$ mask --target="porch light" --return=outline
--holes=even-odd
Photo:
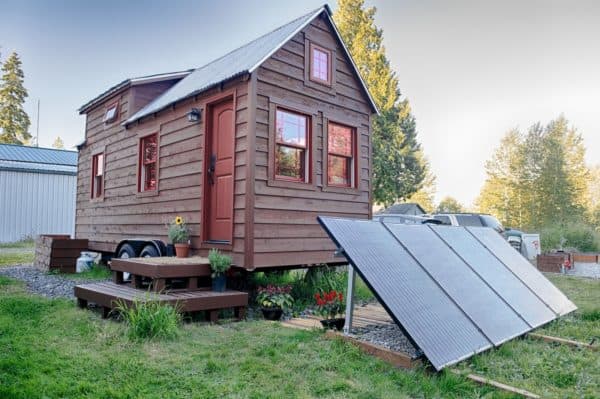
[[[200,110],[196,108],[192,108],[187,114],[188,118],[188,121],[193,123],[194,122],[199,122],[201,119],[201,110]]]

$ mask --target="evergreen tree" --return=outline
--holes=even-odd
[[[55,140],[52,145],[53,148],[60,149],[64,149],[64,143],[60,136],[57,136]]]
[[[406,202],[419,204],[427,213],[433,213],[435,209],[434,200],[435,195],[436,191],[436,178],[434,174],[429,171],[423,181],[422,187],[417,191],[411,195],[406,199]],[[428,165],[427,161],[424,162]],[[427,165],[427,171],[429,168]]]
[[[24,75],[21,66],[21,62],[17,54],[13,52],[2,66],[2,77],[0,83],[0,143],[27,144],[31,136],[28,131],[30,123],[29,117],[23,108],[24,101],[28,94],[23,84],[24,80]]]
[[[459,201],[452,197],[447,196],[441,200],[436,209],[436,213],[458,213],[465,212],[465,208]]]
[[[385,48],[382,43],[383,31],[377,28],[374,21],[376,11],[374,7],[364,8],[364,0],[340,0],[334,18],[341,35],[349,50],[381,114],[373,118],[372,131],[373,155],[373,174],[372,181],[374,202],[388,206],[400,200],[404,200],[421,188],[427,172],[427,166],[417,139],[416,125],[408,100],[400,101],[400,92],[396,75],[392,70],[385,54]]]

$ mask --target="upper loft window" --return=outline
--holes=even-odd
[[[92,156],[92,176],[91,199],[103,197],[104,183],[103,185],[104,175],[104,153],[100,153]]]
[[[144,137],[140,140],[139,187],[140,192],[157,190],[157,169],[158,147],[158,136],[157,133]]]
[[[354,187],[354,173],[356,156],[355,129],[350,127],[345,126],[330,122],[328,125],[328,145],[327,174],[328,184],[333,186],[348,187]]]
[[[305,115],[277,108],[275,120],[276,118],[275,169],[275,178],[285,180],[303,182],[307,182],[308,168],[310,157],[309,147],[310,147],[309,133],[310,117]]]
[[[310,48],[310,80],[321,83],[328,85],[331,85],[331,51],[311,43]]]
[[[110,104],[107,108],[105,112],[104,119],[104,123],[108,124],[112,123],[116,121],[118,117],[118,111],[119,105],[118,100],[117,102]]]

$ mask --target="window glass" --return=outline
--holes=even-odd
[[[329,152],[347,156],[352,156],[352,129],[347,127],[334,124],[330,124],[328,139]]]
[[[433,218],[442,222],[442,224],[449,225],[451,225],[451,221],[449,217],[444,215],[435,215]]]
[[[145,137],[141,139],[141,159],[142,161],[140,165],[141,169],[140,174],[140,191],[150,191],[156,189],[157,176],[157,153],[158,149],[157,140],[157,135],[153,133],[153,135]]]
[[[307,165],[309,157],[308,145],[309,117],[288,111],[278,109],[276,112],[276,138],[275,161],[275,177],[287,180],[303,181],[307,181]]]
[[[353,186],[353,172],[355,159],[354,133],[354,129],[349,127],[329,122],[328,127],[328,137],[327,141],[328,145],[327,176],[328,184],[332,185],[349,187]]]
[[[312,65],[311,72],[313,78],[327,82],[329,81],[329,53],[318,48],[314,47],[312,50]]]
[[[301,115],[295,114],[280,110],[277,110],[276,121],[276,127],[277,141],[282,143],[291,144],[299,146],[305,146],[306,144],[307,117]]]
[[[117,115],[118,103],[110,106],[107,110],[105,114],[104,121],[105,123],[109,123],[113,122],[117,119]]]
[[[97,198],[102,197],[103,193],[103,185],[104,163],[104,154],[100,153],[92,157],[92,177],[91,198]]]
[[[328,180],[329,184],[338,185],[349,186],[351,185],[350,176],[351,162],[351,158],[342,157],[340,156],[330,155],[328,163]]]
[[[280,177],[286,177],[299,180],[305,180],[305,150],[297,148],[293,148],[279,145],[281,146],[277,146],[276,155],[276,175]]]
[[[457,218],[458,225],[463,226],[483,226],[483,225],[478,215],[456,215],[456,220]]]

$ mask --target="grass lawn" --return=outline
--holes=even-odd
[[[0,243],[0,267],[7,266],[11,266],[19,264],[29,264],[33,263],[34,257],[34,244],[33,240],[26,240],[13,243]]]

